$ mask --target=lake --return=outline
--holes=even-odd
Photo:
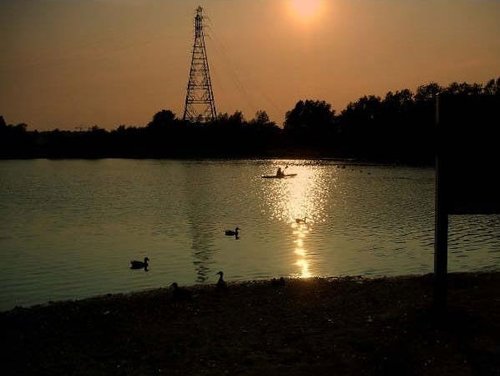
[[[190,161],[105,159],[101,160],[38,160],[0,161],[0,254],[3,266],[0,276],[0,310],[64,299],[78,299],[90,296],[168,286],[175,281],[182,285],[215,283],[219,269],[225,272],[225,280],[236,281],[280,277],[344,276],[348,275],[381,276],[431,273],[433,268],[434,210],[434,170],[429,168],[353,165],[332,161],[273,160]],[[477,216],[452,216],[450,222],[449,271],[487,271],[500,269],[500,215]],[[274,174],[279,166],[298,176],[285,179],[261,179],[262,175]],[[129,269],[130,259],[142,260],[146,255],[150,260],[149,271]],[[224,230],[240,227],[240,237],[225,236]],[[296,218],[305,218],[305,223],[297,223]]]

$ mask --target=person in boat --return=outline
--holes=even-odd
[[[284,172],[285,171],[282,171],[281,167],[279,167],[276,174],[277,177],[283,177],[285,175]]]

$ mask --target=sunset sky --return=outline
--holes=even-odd
[[[26,122],[30,129],[72,129],[96,125],[111,129],[121,124],[143,126],[161,109],[169,109],[182,116],[193,38],[193,19],[197,5],[204,6],[207,26],[207,46],[218,113],[242,110],[247,119],[253,118],[257,110],[266,110],[274,121],[281,125],[285,114],[299,99],[321,99],[331,103],[338,112],[348,103],[366,94],[385,95],[386,91],[407,88],[414,90],[420,85],[435,81],[443,85],[456,81],[485,83],[488,79],[500,76],[500,0],[162,0],[0,0],[0,113],[8,123]]]

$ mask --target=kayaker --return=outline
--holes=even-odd
[[[284,173],[281,169],[281,167],[279,167],[276,174],[277,177],[281,177],[284,176]]]

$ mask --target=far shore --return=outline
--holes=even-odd
[[[212,286],[190,286],[175,294],[171,287],[133,293],[109,295],[74,301],[57,302],[25,308],[17,308],[0,314],[3,347],[2,374],[13,375],[341,375],[500,375],[500,272],[450,274],[448,284],[448,309],[436,316],[432,302],[432,275],[368,279],[359,277],[293,279],[231,283],[224,290]]]

